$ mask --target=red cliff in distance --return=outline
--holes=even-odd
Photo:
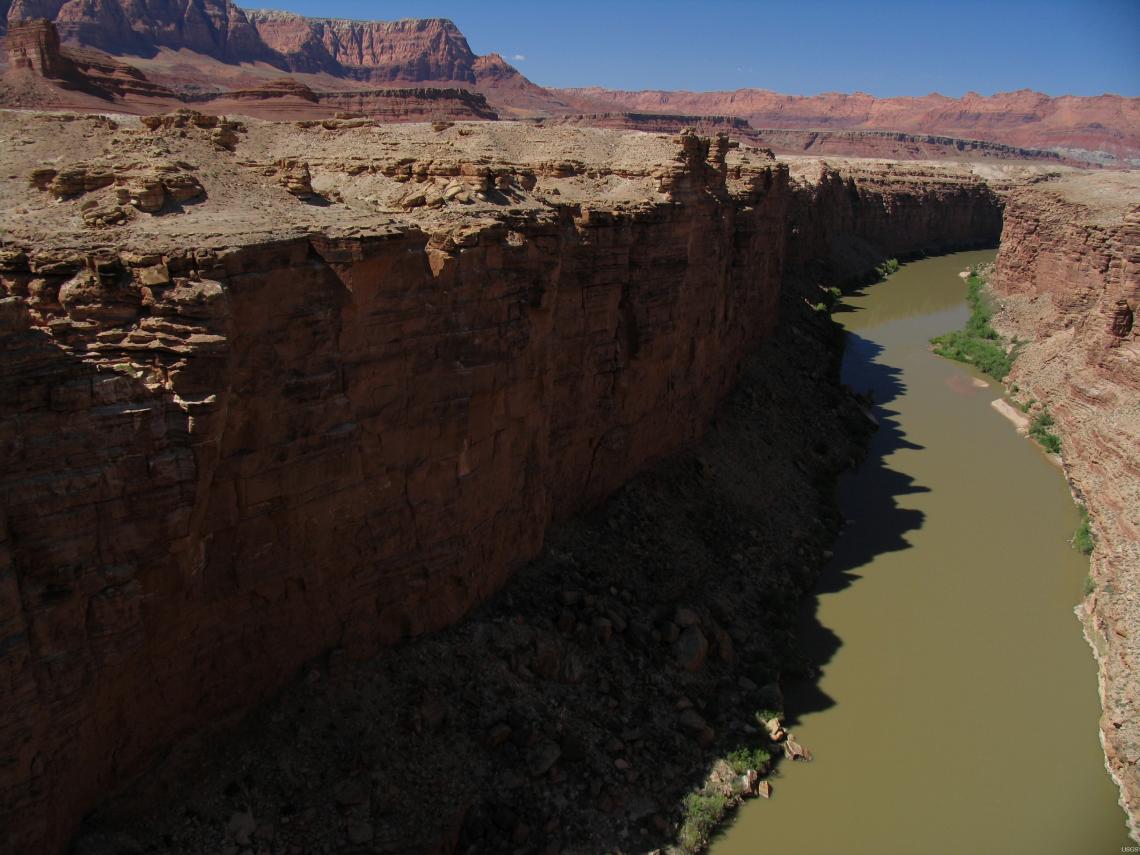
[[[772,134],[763,142],[777,151],[903,157],[907,148],[882,133],[935,136],[1048,151],[1069,159],[1110,166],[1140,165],[1140,99],[1113,95],[1053,97],[1029,90],[985,96],[971,93],[957,99],[933,93],[924,97],[880,98],[864,93],[797,96],[756,89],[717,92],[623,91],[595,88],[548,90],[531,82],[497,54],[476,55],[454,22],[437,18],[384,22],[305,17],[284,11],[244,10],[225,0],[0,0],[0,36],[19,19],[42,18],[55,22],[63,43],[97,49],[139,67],[150,81],[178,92],[193,94],[257,88],[273,78],[288,74],[314,90],[389,87],[459,88],[481,93],[499,115],[519,118],[624,113],[739,117],[759,132],[796,130],[827,133],[825,138]],[[913,156],[931,156],[942,143],[920,142]],[[969,144],[946,146],[969,157],[980,148]],[[983,156],[1005,156],[988,148]]]

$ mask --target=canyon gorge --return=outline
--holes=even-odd
[[[185,112],[145,119],[6,114],[4,255],[5,317],[5,659],[11,687],[4,715],[5,743],[17,747],[3,778],[10,848],[62,845],[85,809],[151,764],[171,738],[248,707],[331,649],[353,659],[452,624],[501,588],[514,571],[541,552],[546,527],[590,507],[649,465],[699,440],[754,347],[778,338],[781,322],[801,330],[782,358],[829,383],[827,351],[802,329],[817,284],[864,277],[880,259],[995,243],[1002,230],[1021,229],[1052,188],[1068,186],[1029,167],[969,167],[930,163],[781,161],[727,139],[497,123],[386,124],[374,122],[237,123]],[[1097,306],[1090,349],[1117,364],[1135,358],[1135,335],[1104,306],[1133,298],[1135,242],[1111,208],[1101,255],[1078,262],[1116,277],[1083,297]],[[580,682],[572,620],[570,639],[525,641],[524,660],[558,686]],[[702,618],[697,671],[733,673],[732,609]],[[1090,500],[1108,571],[1127,576],[1129,531]],[[1064,180],[1119,202],[1135,191],[1129,174],[1073,175]],[[1122,781],[1134,780],[1128,722],[1108,729]],[[1128,443],[1123,440],[1101,477],[1127,492]],[[822,535],[803,533],[786,561],[809,566]],[[596,615],[612,627],[660,619],[627,607]],[[846,457],[816,448],[814,465],[835,472]],[[1105,397],[1104,417],[1117,420],[1134,399]],[[1040,258],[1075,252],[1068,237],[1039,249]],[[1027,278],[1004,259],[1001,293]],[[1132,692],[1131,673],[1110,676],[1105,685]],[[1091,491],[1128,512],[1126,494]],[[60,143],[83,160],[59,162]],[[801,432],[826,449],[836,438]],[[722,653],[703,666],[708,640]],[[649,640],[651,656],[674,658]]]
[[[880,262],[998,245],[992,285],[1000,330],[1020,343],[1010,382],[1056,417],[1068,485],[1088,509],[1096,544],[1081,618],[1100,670],[1102,744],[1134,836],[1140,811],[1137,571],[1140,567],[1140,175],[1123,167],[1140,157],[1140,98],[1053,98],[1025,92],[965,99],[546,90],[494,55],[476,56],[450,21],[348,22],[240,9],[224,0],[101,2],[0,0],[1,107],[0,186],[0,852],[303,851],[588,851],[667,845],[677,837],[680,803],[712,760],[734,746],[756,709],[781,709],[781,682],[811,673],[790,615],[811,588],[842,521],[833,501],[837,476],[857,464],[872,428],[867,400],[838,382],[841,337],[827,313],[828,288],[871,282]]]

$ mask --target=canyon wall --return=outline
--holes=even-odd
[[[1016,189],[1007,197],[1005,223],[993,283],[1004,309],[998,319],[1005,332],[1027,343],[1015,363],[1010,380],[1020,386],[1020,396],[1042,404],[1055,419],[1067,476],[1076,495],[1087,505],[1095,539],[1090,575],[1095,588],[1078,610],[1099,663],[1103,713],[1101,729],[1109,770],[1119,785],[1134,837],[1140,834],[1140,677],[1135,670],[1140,658],[1140,640],[1135,631],[1140,619],[1140,432],[1140,330],[1135,323],[1140,294],[1140,177],[1128,173],[1112,175],[1070,175]]]
[[[894,173],[877,164],[795,174],[757,150],[734,150],[728,140],[499,125],[307,128],[265,124],[223,129],[185,115],[139,128],[92,118],[42,117],[4,131],[27,142],[3,154],[6,241],[0,253],[1,396],[0,659],[5,688],[0,708],[3,851],[58,851],[86,810],[141,770],[177,737],[248,706],[283,684],[301,664],[336,646],[357,654],[456,622],[540,550],[547,523],[587,507],[648,465],[700,438],[750,347],[774,331],[783,281],[812,295],[816,275],[863,275],[882,257],[993,243],[1001,220],[996,197],[966,171],[932,167]],[[60,151],[91,156],[85,163],[43,170],[41,161]],[[91,215],[119,198],[115,217]]]

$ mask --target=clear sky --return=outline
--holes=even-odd
[[[1113,93],[1140,96],[1140,0],[1010,0],[929,2],[925,0],[748,2],[737,0],[632,2],[587,0],[571,2],[452,2],[448,0],[238,0],[240,6],[287,9],[304,15],[388,20],[411,17],[447,17],[459,25],[476,53],[499,52],[540,85],[709,90],[754,87],[795,94],[862,91],[881,96],[926,94],[935,91],[956,97],[970,90],[984,94],[1030,87],[1053,95]]]

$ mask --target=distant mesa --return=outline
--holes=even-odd
[[[859,155],[894,158],[1041,159],[1110,166],[1140,166],[1140,98],[1051,96],[1026,89],[987,97],[971,92],[958,99],[933,93],[923,97],[879,98],[863,92],[794,96],[758,89],[712,92],[611,90],[599,88],[549,89],[532,83],[499,54],[476,55],[455,23],[441,18],[377,21],[312,18],[282,11],[242,9],[227,0],[191,0],[177,4],[159,0],[0,0],[0,35],[8,40],[6,67],[0,67],[0,105],[106,110],[108,99],[124,112],[156,113],[184,101],[218,98],[247,114],[281,119],[327,116],[349,101],[387,121],[513,118],[677,132],[675,117],[704,117],[693,126],[715,126],[723,116],[743,121],[730,133],[785,154]],[[399,97],[394,89],[416,90]]]
[[[151,80],[142,70],[126,61],[93,48],[61,45],[57,24],[45,19],[9,21],[4,40],[5,67],[0,67],[0,106],[99,111],[113,110],[128,113],[155,114],[186,104],[205,105],[215,112],[238,112],[256,117],[281,120],[330,118],[346,110],[388,121],[493,120],[499,118],[482,94],[465,89],[417,86],[317,91],[306,83],[283,74],[259,80],[247,87],[197,86],[179,91]]]

